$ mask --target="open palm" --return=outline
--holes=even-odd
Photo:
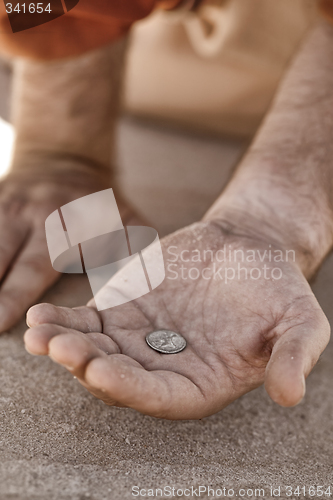
[[[269,244],[260,238],[227,233],[216,223],[199,223],[183,229],[161,241],[167,266],[166,279],[158,288],[137,300],[101,312],[97,311],[92,300],[87,306],[73,309],[61,308],[46,304],[34,306],[28,313],[28,323],[30,327],[25,336],[26,347],[32,354],[49,355],[54,361],[66,367],[92,394],[110,405],[130,407],[148,415],[172,419],[196,419],[215,413],[243,394],[263,384],[274,401],[286,406],[297,404],[304,395],[305,379],[328,342],[330,330],[328,323],[308,284],[294,262],[267,263],[268,268],[277,267],[281,270],[276,280],[269,273],[258,278],[256,274],[246,276],[259,262],[242,262],[243,271],[232,279],[220,279],[237,263],[216,261],[216,251],[227,245],[227,249],[256,249],[263,255]],[[187,349],[177,354],[161,354],[151,349],[144,340],[149,332],[163,328],[181,333],[187,340]],[[169,267],[171,255],[183,251],[184,260]],[[102,292],[108,294],[113,285],[112,279]],[[200,255],[202,259],[189,260],[191,255]],[[192,279],[187,275],[193,266],[198,270],[191,273]],[[220,274],[213,273],[219,268]]]

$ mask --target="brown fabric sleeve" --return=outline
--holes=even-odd
[[[333,0],[320,0],[319,2],[320,10],[324,13],[325,17],[331,21],[333,24]]]
[[[158,0],[80,0],[76,7],[60,17],[39,26],[13,33],[3,0],[0,0],[0,50],[3,54],[26,57],[34,59],[44,59],[48,60],[75,56],[107,44],[124,35],[129,29],[132,23],[147,16],[154,8]],[[18,0],[5,0],[15,6]]]

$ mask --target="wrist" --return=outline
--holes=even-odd
[[[126,40],[120,40],[108,46],[72,59],[49,62],[42,61],[16,60],[14,67],[14,79],[11,112],[16,134],[16,143],[12,171],[22,170],[33,172],[39,171],[43,175],[49,175],[43,171],[46,166],[56,172],[67,169],[75,170],[80,163],[80,172],[85,168],[104,178],[109,176],[111,159],[114,153],[114,132],[119,109],[119,97]]]
[[[263,186],[259,193],[247,192],[249,185],[245,183],[242,192],[237,195],[227,190],[208,212],[204,217],[204,221],[213,221],[229,233],[236,233],[250,239],[256,239],[281,249],[294,251],[296,258],[295,262],[307,279],[313,275],[333,246],[333,219],[330,208],[324,205],[323,200],[321,206],[309,203],[297,198],[295,191],[283,192],[273,194],[273,190]]]

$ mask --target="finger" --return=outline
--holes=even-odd
[[[56,324],[68,328],[80,331],[85,333],[92,332],[102,332],[102,323],[97,310],[90,307],[79,307],[74,309],[63,307],[58,307],[47,303],[36,305],[30,308],[27,314],[27,323],[29,327],[33,327],[39,325],[47,323]]]
[[[114,355],[102,357],[95,357],[88,364],[84,376],[86,387],[101,391],[112,400],[117,401],[117,405],[129,407],[154,417],[174,419],[201,418],[215,411],[209,406],[198,387],[187,378],[183,376],[170,371],[147,371],[140,365],[124,355]]]
[[[63,338],[56,346],[54,353],[57,362],[66,366],[78,366],[78,357],[82,360],[79,364],[84,366],[87,360],[91,359],[96,352],[96,348],[107,354],[111,354],[119,352],[117,344],[106,335],[97,332],[89,333],[84,335],[80,332],[56,325],[45,324],[33,327],[26,331],[24,335],[24,340],[27,351],[31,354],[43,356],[49,354],[49,346],[50,342],[54,337],[68,335],[75,335],[75,341],[71,336],[67,339]],[[82,357],[82,352],[80,350],[83,344],[85,356]],[[76,340],[81,338],[85,339],[84,343]]]
[[[30,329],[25,332],[24,339],[26,348],[28,352],[34,355],[45,355],[49,354],[49,342],[58,335],[59,339],[58,343],[53,343],[53,350],[52,354],[53,360],[67,368],[79,381],[83,385],[95,396],[110,405],[116,404],[109,396],[104,394],[100,389],[93,390],[87,386],[85,382],[82,378],[87,362],[95,356],[119,352],[117,345],[106,335],[99,333],[90,333],[84,334],[57,325],[47,324],[43,324]],[[84,342],[80,341],[84,335]]]
[[[83,380],[85,370],[88,363],[94,358],[106,356],[110,354],[118,353],[119,349],[115,342],[105,335],[96,333],[95,335],[89,334],[85,334],[54,325],[48,325],[52,328],[56,328],[57,334],[52,337],[48,344],[48,354],[54,361],[68,369],[72,374]],[[98,339],[96,344],[96,336]]]
[[[270,360],[266,368],[265,381],[265,387],[269,395],[274,401],[282,406],[288,407],[297,405],[303,398],[305,393],[305,379],[313,368],[328,343],[330,335],[330,326],[325,316],[320,313],[318,320],[293,327],[280,337],[274,346]]]
[[[15,258],[27,235],[29,229],[27,225],[23,226],[24,225],[19,226],[15,225],[12,220],[3,220],[3,216],[0,219],[0,232],[1,236],[0,247],[0,280],[3,278],[9,267],[11,263]]]
[[[97,357],[101,357],[120,352],[117,344],[104,334],[94,332],[85,334],[54,325],[41,325],[30,330],[26,334],[29,347],[31,342],[40,341],[38,337],[40,333],[35,330],[44,329],[42,341],[43,343],[48,337],[47,348],[44,347],[44,352],[50,355],[51,359],[66,368],[73,375],[77,378],[80,383],[96,397],[102,400],[109,405],[115,405],[116,402],[100,388],[93,388],[86,384],[84,377],[85,370],[88,363],[93,359]],[[35,337],[29,339],[30,334]]]
[[[37,355],[48,355],[48,345],[50,340],[55,336],[59,334],[64,333],[62,327],[58,327],[57,325],[50,325],[46,324],[37,326],[26,331],[24,335],[24,341],[26,349],[30,354]]]
[[[27,309],[60,275],[52,268],[47,251],[46,246],[45,235],[35,235],[29,242],[19,255],[13,265],[0,290],[0,331],[4,331],[15,323]]]
[[[49,324],[43,324],[32,328],[26,331],[24,335],[24,340],[27,351],[34,355],[49,355],[49,342],[56,336],[70,333],[74,334],[78,334],[82,336],[81,332],[65,328],[61,326]],[[106,335],[96,332],[85,334],[85,337],[95,346],[107,354],[119,352],[119,349],[114,341],[112,340]],[[71,350],[65,354],[71,357]],[[72,346],[71,347],[72,350],[77,349]]]

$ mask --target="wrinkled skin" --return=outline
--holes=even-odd
[[[328,342],[330,330],[326,317],[320,308],[307,282],[294,262],[266,263],[270,267],[279,267],[283,273],[281,279],[245,279],[245,272],[241,273],[241,280],[205,279],[201,277],[195,280],[178,278],[167,267],[166,278],[158,288],[141,298],[123,305],[99,312],[92,301],[85,307],[70,309],[44,304],[31,307],[26,320],[31,328],[24,334],[27,351],[37,355],[48,355],[56,362],[65,367],[94,395],[109,405],[131,407],[145,414],[172,419],[197,419],[215,413],[243,394],[265,383],[266,389],[273,400],[284,406],[293,406],[302,399],[305,389],[305,379]],[[254,235],[245,235],[240,231],[228,232],[217,222],[207,222],[187,227],[162,240],[166,266],[174,259],[167,247],[176,246],[178,251],[199,249],[202,256],[204,250],[211,249],[215,252],[225,244],[231,248],[257,249],[264,251],[270,243]],[[181,333],[187,340],[187,348],[179,354],[161,354],[149,348],[144,340],[147,333],[160,328],[166,328]],[[180,262],[187,270],[194,265],[201,271],[212,264],[209,257],[203,263]],[[242,268],[262,267],[265,263],[242,263]],[[232,264],[215,262],[222,274]],[[102,292],[106,294],[112,285],[112,279]]]
[[[0,182],[0,231],[1,235],[0,250],[0,278],[2,282],[0,292],[0,333],[14,325],[26,311],[61,275],[52,268],[47,248],[45,233],[45,220],[52,212],[68,202],[97,191],[110,187],[106,182],[98,177],[95,172],[85,172],[81,170],[68,168],[65,174],[48,168],[44,175],[40,172],[13,172]],[[121,199],[118,205],[122,216],[132,224],[136,224],[136,215]]]

